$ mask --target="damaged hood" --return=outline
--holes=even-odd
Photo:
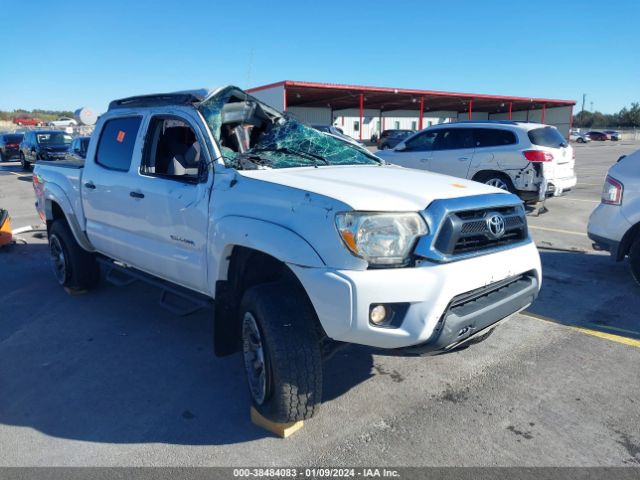
[[[238,171],[239,175],[263,181],[311,192],[341,201],[356,210],[371,211],[419,211],[425,208],[434,200],[485,194],[506,193],[505,191],[476,182],[420,170],[409,169],[391,165],[382,166],[335,166],[249,170]]]

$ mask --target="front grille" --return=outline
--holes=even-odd
[[[496,247],[509,245],[527,239],[527,230],[525,214],[521,206],[508,206],[510,207],[489,208],[452,212],[445,218],[442,228],[435,241],[435,248],[445,255],[457,255],[481,251]],[[490,230],[489,220],[496,216],[502,220],[504,229],[500,234],[496,234]]]

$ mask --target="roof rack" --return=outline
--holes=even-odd
[[[481,123],[498,124],[502,124],[515,125],[519,123],[528,123],[524,121],[508,120],[457,120],[459,121],[451,122],[452,123]]]
[[[200,102],[208,95],[209,91],[205,89],[200,90],[184,91],[159,94],[153,94],[129,97],[112,101],[109,105],[109,110],[121,108],[142,107],[147,107],[173,105],[191,105]]]

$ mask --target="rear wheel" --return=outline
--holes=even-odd
[[[82,249],[75,239],[66,221],[59,219],[54,221],[49,230],[49,246],[50,258],[56,280],[64,287],[75,290],[85,290],[96,286],[99,280],[99,267],[94,255]]]
[[[497,172],[485,172],[477,175],[474,180],[512,193],[516,192],[515,188],[511,180],[507,175]]]
[[[322,393],[322,369],[320,345],[316,328],[315,313],[302,292],[283,282],[259,285],[249,288],[243,296],[240,311],[244,363],[252,404],[260,414],[272,421],[286,423],[310,418],[319,410]]]
[[[629,259],[630,261],[632,274],[637,283],[640,285],[640,234],[636,234],[636,237],[630,249],[629,254]]]
[[[585,143],[585,140],[583,138],[579,137],[577,140],[578,143]]]

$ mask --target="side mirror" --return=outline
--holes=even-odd
[[[619,157],[617,161],[618,162],[619,162],[625,158],[626,158],[627,155],[623,155]]]

